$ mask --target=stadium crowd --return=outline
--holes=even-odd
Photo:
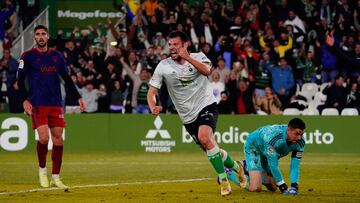
[[[70,36],[65,35],[64,30],[58,30],[57,36],[51,38],[50,45],[63,53],[72,78],[87,104],[87,112],[140,113],[149,113],[146,98],[149,80],[159,61],[168,57],[167,36],[170,31],[175,30],[185,31],[190,38],[190,51],[195,52],[201,51],[212,61],[214,69],[210,78],[214,95],[217,99],[220,114],[282,114],[285,108],[296,108],[302,111],[310,108],[321,111],[326,108],[336,108],[340,113],[343,108],[355,108],[360,111],[360,32],[360,0],[304,0],[300,1],[280,0],[230,0],[170,1],[144,0],[135,14],[115,21],[108,19],[107,24],[90,25],[85,29],[74,28]],[[11,113],[23,112],[16,80],[17,60],[11,57],[11,41],[18,33],[4,23],[10,21],[14,27],[18,21],[10,19],[15,15],[21,17],[24,26],[29,23],[20,11],[14,12],[15,3],[11,0],[5,0],[0,11],[0,42],[4,48],[0,64],[0,78],[2,82],[0,97],[0,103],[7,103]],[[66,113],[79,112],[77,102],[65,87],[63,88]],[[164,86],[161,92],[159,101],[164,108],[163,112],[172,113],[176,112]],[[114,0],[114,6],[122,11],[126,11],[126,5],[120,5]],[[21,0],[15,4],[21,5]]]

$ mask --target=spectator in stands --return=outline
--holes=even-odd
[[[152,70],[152,72],[154,71],[161,58],[157,55],[156,56],[154,48],[155,47],[151,46],[147,49],[146,54],[146,58],[147,68]],[[121,58],[120,56],[119,58]]]
[[[19,12],[18,12],[20,19],[21,17],[22,24],[22,28],[24,29],[36,18],[39,13],[39,9],[40,1],[38,0],[18,0],[19,8]]]
[[[106,92],[98,90],[99,89],[94,89],[94,85],[90,82],[86,84],[86,86],[79,91],[82,97],[85,101],[85,103],[87,107],[85,112],[89,113],[93,113],[97,112],[98,108],[98,98],[106,95]]]
[[[256,100],[256,106],[261,110],[265,112],[269,115],[278,115],[282,114],[281,110],[281,103],[279,99],[277,98],[276,94],[274,94],[271,88],[272,87],[265,87],[265,95],[261,97],[258,97],[258,95],[255,96]]]
[[[105,84],[103,83],[102,82],[99,86],[99,91],[102,92],[106,92],[106,95],[104,95],[98,98],[98,108],[97,112],[106,113],[107,113],[111,110],[109,110],[110,105],[111,93],[110,91],[115,88],[109,88],[109,91],[107,88]]]
[[[16,75],[18,66],[18,62],[11,56],[10,50],[6,49],[5,48],[3,57],[0,61],[0,79],[1,77],[3,81],[6,81],[7,93],[7,94],[9,101],[9,107],[10,113],[22,113],[23,111],[21,94],[20,94],[16,79]]]
[[[269,48],[270,50],[273,48],[276,54],[276,58],[273,58],[273,60],[277,58],[280,58],[285,57],[285,53],[293,47],[293,40],[291,36],[289,36],[289,34],[287,30],[283,28],[280,35],[282,37],[279,39],[275,39],[272,44],[272,45],[268,43],[267,45],[263,37],[264,36],[260,36],[260,44],[263,49]]]
[[[283,108],[286,108],[290,101],[290,91],[294,86],[295,84],[292,69],[288,64],[287,66],[287,62],[285,58],[281,58],[279,64],[281,64],[270,69],[272,78],[272,87],[274,91],[277,95],[281,102],[283,106]]]
[[[11,0],[5,0],[4,3],[4,5],[1,5],[0,10],[0,58],[2,58],[3,52],[3,46],[5,34],[5,23],[8,18],[12,15],[15,10],[15,6],[12,2]]]
[[[328,87],[327,87],[323,90],[323,94],[328,96],[327,97],[325,104],[323,105],[318,106],[318,109],[320,113],[321,113],[323,109],[328,108],[335,108],[340,112],[345,107],[347,100],[347,92],[345,87],[344,86],[344,77],[340,75],[336,76],[335,81],[334,83],[329,83]]]
[[[10,40],[9,44],[11,44],[14,39],[16,38],[19,33],[18,26],[18,16],[17,12],[13,12],[11,16],[7,19],[6,27],[6,31],[5,36]]]
[[[204,43],[201,47],[201,52],[203,52],[210,60],[212,64],[216,64],[217,63],[217,59],[212,47],[212,45],[208,43]]]
[[[225,65],[225,61],[224,59],[220,57],[217,61],[217,65],[213,71],[212,74],[218,73],[220,77],[219,80],[220,81],[225,84],[228,80],[230,75],[230,68],[226,68]]]
[[[217,103],[218,105],[221,99],[221,91],[222,93],[225,89],[225,84],[221,81],[220,80],[220,74],[217,72],[213,72],[211,78],[212,76],[212,81],[210,83],[213,93],[217,101]]]
[[[334,82],[335,78],[339,73],[338,69],[336,65],[337,61],[337,57],[327,49],[327,47],[325,44],[321,46],[321,50],[322,54],[321,58],[321,62],[323,66],[322,68],[321,77],[322,83],[330,82]]]
[[[16,73],[18,62],[13,58],[12,57],[9,49],[5,49],[4,52],[3,56],[0,60],[0,82],[5,82],[10,79],[11,84],[14,80],[16,80]],[[11,76],[9,72],[15,70],[15,74],[14,72],[12,72]]]
[[[255,113],[253,97],[254,88],[253,87],[248,85],[247,81],[243,80],[240,80],[238,84],[238,88],[235,88],[235,92],[231,92],[230,98],[232,106],[232,112],[235,114],[253,114]]]
[[[303,81],[306,83],[311,82],[315,82],[317,81],[316,74],[317,67],[318,63],[315,58],[313,51],[309,50],[306,55],[306,56],[303,66],[304,64],[303,77]]]
[[[142,69],[139,75],[134,72],[125,61],[123,57],[120,60],[120,61],[126,72],[133,82],[132,99],[131,104],[134,110],[133,112],[136,113],[146,114],[150,112],[150,110],[147,103],[147,94],[149,87],[150,72],[146,69]]]
[[[232,112],[230,100],[229,100],[227,91],[223,91],[222,93],[221,91],[221,99],[219,103],[217,104],[218,110],[220,114],[231,114]]]
[[[350,90],[347,96],[346,108],[356,108],[360,113],[360,92],[358,88],[358,84],[356,83],[352,83],[350,86]]]
[[[125,96],[122,90],[121,89],[121,84],[119,80],[116,80],[114,84],[114,89],[111,94],[110,105],[110,112],[115,113],[120,113],[124,112],[125,108],[124,109],[124,104]]]
[[[360,42],[357,42],[353,51],[349,52],[344,51],[344,49],[340,49],[335,43],[335,40],[332,32],[326,36],[326,44],[328,48],[329,51],[346,62],[348,66],[347,68],[348,72],[348,76],[352,78],[357,78],[360,74]]]
[[[71,114],[75,113],[80,114],[81,112],[81,110],[78,102],[75,95],[73,93],[69,87],[70,86],[65,86],[65,113]],[[71,78],[74,83],[76,88],[79,89],[79,87],[77,83],[77,76],[75,75],[71,75]]]
[[[288,14],[288,18],[284,23],[285,27],[287,25],[291,25],[293,28],[293,35],[294,41],[299,43],[302,42],[303,42],[304,38],[305,31],[305,27],[303,22],[296,14],[294,10],[290,10]]]

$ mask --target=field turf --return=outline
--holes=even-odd
[[[140,202],[144,203],[153,202],[266,202],[360,202],[360,156],[356,154],[313,154],[305,153],[302,161],[299,196],[283,196],[278,191],[273,193],[266,191],[259,193],[249,193],[233,185],[233,191],[231,196],[221,197],[219,193],[219,189],[215,179],[216,176],[209,163],[205,154],[201,152],[191,153],[176,153],[156,154],[134,153],[69,153],[65,151],[61,176],[64,183],[71,187],[68,191],[47,189],[43,190],[39,188],[37,176],[38,171],[36,161],[36,155],[31,153],[10,153],[1,151],[0,156],[0,203],[11,202],[49,202],[53,203],[60,202]],[[288,182],[289,171],[289,157],[280,160],[280,166]],[[232,152],[233,156],[237,159],[241,158],[243,154]],[[48,158],[48,169],[50,174],[51,164],[49,155]]]

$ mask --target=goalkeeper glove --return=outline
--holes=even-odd
[[[285,194],[288,190],[288,185],[287,187],[286,183],[284,183],[278,186],[281,193]]]

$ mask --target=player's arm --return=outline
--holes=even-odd
[[[163,109],[161,105],[158,105],[157,101],[158,95],[158,90],[161,88],[163,80],[163,77],[161,73],[161,67],[162,63],[160,62],[156,68],[152,77],[149,82],[149,89],[147,95],[147,100],[150,110],[151,111],[153,115],[159,115],[162,110]]]
[[[180,57],[181,57],[193,65],[202,75],[209,76],[211,73],[211,65],[210,61],[209,61],[205,55],[203,55],[204,59],[207,59],[206,61],[199,61],[195,59],[190,56],[187,50],[188,44],[189,43],[184,43],[184,46],[178,50]]]
[[[32,115],[32,105],[28,97],[28,93],[25,87],[25,79],[28,73],[28,66],[26,62],[26,53],[25,55],[24,53],[19,62],[19,64],[17,72],[17,77],[18,85],[21,96],[21,98],[23,102],[24,113],[25,113],[28,115]]]
[[[61,73],[60,75],[63,80],[64,80],[66,88],[67,86],[71,93],[71,94],[75,96],[78,101],[80,108],[81,111],[84,111],[86,108],[85,102],[81,96],[70,76],[68,73]]]
[[[147,96],[147,99],[149,107],[153,115],[159,115],[162,110],[162,106],[158,105],[157,104],[157,99],[156,99],[158,96],[158,89],[150,85]]]
[[[291,186],[290,190],[293,190],[297,195],[299,188],[299,184],[300,170],[300,166],[302,155],[304,151],[305,142],[304,139],[301,139],[297,145],[297,147],[292,151],[290,169],[290,178]]]
[[[84,111],[86,108],[85,102],[81,96],[69,74],[66,66],[65,61],[63,57],[61,57],[60,64],[59,63],[60,69],[59,73],[64,82],[65,82],[65,86],[69,89],[71,93],[78,101],[80,108],[81,111]]]
[[[281,172],[279,167],[278,160],[278,154],[275,149],[276,144],[275,142],[274,146],[270,144],[268,142],[264,148],[265,151],[263,152],[265,155],[267,159],[270,170],[277,185],[281,193],[285,194],[288,190],[288,187],[284,180]]]

